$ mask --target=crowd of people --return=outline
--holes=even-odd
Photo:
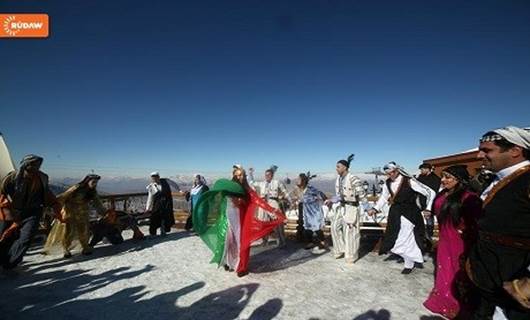
[[[464,164],[444,167],[440,179],[429,164],[421,164],[419,176],[412,176],[394,161],[383,166],[387,177],[377,202],[366,213],[372,216],[388,209],[386,228],[379,252],[387,260],[403,261],[402,274],[407,275],[423,265],[426,252],[435,251],[435,269],[434,286],[423,304],[429,311],[450,319],[530,319],[530,130],[511,126],[486,132],[480,139],[478,157],[483,163],[483,170],[473,178]],[[159,228],[163,237],[174,224],[172,189],[184,195],[190,203],[190,216],[186,222],[186,230],[193,230],[213,252],[212,262],[242,277],[249,273],[250,248],[260,241],[265,247],[269,242],[269,236],[274,234],[279,248],[286,246],[284,225],[287,208],[298,208],[297,239],[305,243],[305,249],[319,248],[329,249],[323,231],[325,223],[323,207],[330,211],[332,253],[336,259],[344,258],[345,263],[352,264],[358,260],[361,235],[361,217],[367,195],[361,180],[349,171],[354,155],[336,163],[335,195],[328,197],[310,183],[315,176],[309,172],[298,175],[295,191],[289,192],[283,182],[274,178],[277,166],[265,170],[263,181],[255,181],[253,168],[247,171],[240,165],[233,165],[232,179],[218,179],[210,189],[203,176],[196,175],[191,190],[184,191],[170,179],[161,178],[158,172],[153,172],[147,190],[148,195],[146,210],[150,215],[149,234],[155,237]],[[91,254],[94,246],[105,237],[114,245],[122,242],[121,232],[130,227],[136,240],[145,238],[134,218],[126,213],[116,211],[113,205],[108,209],[103,206],[96,189],[100,177],[92,174],[57,197],[49,189],[48,176],[39,170],[44,159],[30,154],[21,161],[19,170],[6,175],[0,187],[0,265],[5,269],[12,269],[21,262],[37,230],[45,207],[53,208],[55,220],[43,250],[50,254],[56,246],[62,249],[65,258],[70,258],[73,240],[79,240],[84,255]],[[92,225],[89,220],[89,206],[95,208],[100,219]],[[435,220],[438,226],[438,239],[434,245]]]

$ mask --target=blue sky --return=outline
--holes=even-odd
[[[525,126],[530,124],[530,1],[255,1],[37,1],[5,0],[0,3],[0,12],[42,12],[50,14],[51,38],[44,40],[0,40],[0,126],[16,162],[26,153],[35,153],[46,157],[45,170],[54,175],[82,175],[91,169],[106,175],[141,175],[157,169],[168,175],[178,172],[227,172],[234,162],[261,169],[273,163],[282,171],[332,171],[336,161],[352,153],[357,154],[352,170],[365,171],[393,160],[414,169],[422,160],[475,147],[479,136],[489,129],[511,124]]]

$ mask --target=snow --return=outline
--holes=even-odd
[[[208,263],[212,255],[200,239],[183,231],[173,231],[164,238],[160,237],[137,242],[129,240],[119,246],[99,245],[92,256],[75,255],[67,261],[60,256],[42,256],[38,246],[29,251],[22,266],[15,271],[0,271],[0,292],[4,293],[0,305],[0,318],[7,319],[180,319],[437,319],[421,306],[433,284],[433,262],[427,262],[424,269],[417,269],[408,276],[401,275],[402,264],[383,261],[383,257],[368,252],[355,265],[346,265],[343,259],[335,260],[329,250],[305,250],[297,243],[289,242],[287,248],[279,249],[273,245],[253,248],[249,275],[242,278]],[[132,236],[127,232],[123,235],[128,239]]]

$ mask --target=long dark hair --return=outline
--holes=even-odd
[[[90,175],[85,176],[85,178],[77,184],[77,190],[82,190],[86,191],[85,198],[87,200],[93,200],[97,195],[97,190],[95,189],[90,189],[88,186],[88,182],[91,180],[100,180],[101,176],[93,174],[88,174]]]
[[[468,184],[463,182],[459,181],[458,182],[453,191],[447,196],[445,201],[440,209],[440,211],[437,216],[438,221],[440,225],[449,221],[455,226],[459,225],[461,220],[461,213],[463,198],[464,195],[468,189]],[[438,194],[436,198],[437,198],[446,194],[450,191],[445,189]]]
[[[251,189],[248,183],[248,181],[246,175],[246,171],[242,168],[234,166],[233,169],[232,176],[232,181],[239,183],[244,189],[247,192]],[[235,174],[237,171],[241,171],[243,176],[243,180],[242,182],[237,179],[235,175]]]

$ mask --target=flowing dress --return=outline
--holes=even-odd
[[[437,255],[435,285],[424,304],[425,307],[431,311],[451,319],[457,318],[466,319],[470,318],[474,303],[471,299],[470,290],[473,287],[468,278],[462,265],[470,248],[477,241],[477,221],[481,214],[481,201],[479,197],[473,193],[469,192],[465,192],[462,198],[461,216],[461,220],[459,225],[455,227],[450,218],[445,221],[439,227],[439,239],[437,251]],[[442,194],[437,197],[434,203],[434,213],[438,216],[442,207],[446,200],[446,195]]]
[[[303,216],[303,228],[315,232],[321,230],[324,226],[324,216],[322,208],[322,193],[314,187],[309,184],[304,191],[302,200]]]
[[[52,228],[49,233],[44,248],[44,253],[51,254],[57,253],[57,249],[62,248],[66,254],[72,249],[73,241],[78,240],[84,250],[89,252],[90,248],[89,244],[90,230],[89,212],[90,212],[89,204],[92,203],[99,215],[104,215],[106,210],[96,192],[90,192],[85,188],[75,185],[57,197],[58,201],[63,205],[61,213],[65,223],[61,223],[58,219],[54,220]]]
[[[272,207],[253,190],[246,190],[238,183],[225,179],[221,179],[216,182],[211,190],[203,194],[199,200],[193,213],[194,229],[214,254],[211,263],[216,263],[220,266],[227,265],[238,272],[248,272],[248,267],[251,243],[269,234],[286,219],[281,211]],[[269,221],[260,221],[256,215],[256,211],[259,207],[274,214],[277,219]]]
[[[193,187],[189,194],[189,198],[187,195],[187,200],[189,201],[190,205],[189,209],[190,213],[190,214],[186,221],[185,228],[185,229],[189,231],[193,228],[193,212],[199,200],[202,195],[203,194],[209,190],[209,188],[206,184],[202,184],[197,186]]]

